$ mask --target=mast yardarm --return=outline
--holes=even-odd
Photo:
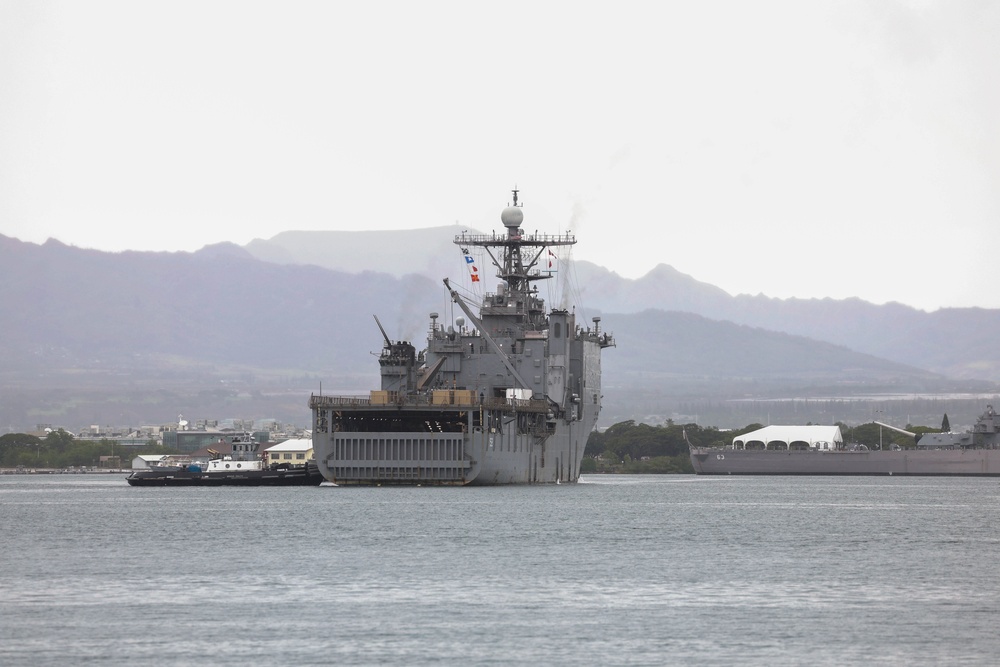
[[[462,247],[475,246],[483,248],[497,270],[497,277],[504,281],[504,291],[511,297],[536,300],[539,310],[543,301],[530,295],[531,282],[552,278],[551,272],[541,272],[542,259],[550,247],[573,246],[577,242],[573,234],[526,234],[521,226],[524,218],[522,209],[517,199],[518,189],[513,189],[513,204],[502,211],[501,220],[505,228],[505,234],[470,234],[465,232],[455,237],[454,243]]]

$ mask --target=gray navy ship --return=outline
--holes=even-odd
[[[764,448],[708,447],[690,447],[690,459],[696,473],[710,475],[897,475],[930,476],[1000,476],[1000,416],[990,404],[969,433],[927,433],[916,439],[916,447],[872,450],[862,445],[846,446],[837,449],[797,448],[792,442],[774,446],[764,443]],[[915,437],[913,433],[884,424],[880,424]]]
[[[547,269],[553,248],[576,244],[574,235],[526,234],[522,228],[523,212],[514,189],[513,203],[502,211],[503,232],[488,234],[461,233],[453,240],[471,265],[471,248],[480,248],[494,265],[499,282],[495,292],[484,292],[477,315],[447,278],[443,282],[453,301],[464,314],[451,323],[440,322],[438,313],[430,313],[426,348],[420,351],[408,341],[392,341],[378,322],[385,343],[379,358],[381,387],[362,397],[315,395],[310,396],[315,458],[324,479],[339,485],[417,484],[436,485],[482,485],[577,482],[585,446],[601,410],[601,356],[604,348],[615,345],[613,337],[601,330],[598,316],[586,327],[577,323],[575,312],[561,307],[548,311],[535,283],[553,277]]]

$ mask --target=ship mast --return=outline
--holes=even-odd
[[[525,234],[521,226],[524,217],[522,209],[518,202],[518,191],[515,187],[512,191],[513,203],[502,211],[501,220],[506,230],[506,235],[489,234],[473,234],[463,233],[454,239],[455,244],[463,247],[476,246],[484,248],[497,270],[497,277],[503,280],[509,294],[518,295],[528,295],[532,281],[547,279],[552,277],[550,273],[542,273],[537,267],[542,256],[551,246],[570,246],[576,243],[575,237],[570,234]]]

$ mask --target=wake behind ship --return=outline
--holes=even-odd
[[[478,316],[445,278],[451,298],[466,315],[447,325],[438,322],[438,313],[431,313],[426,349],[419,352],[409,341],[391,341],[382,328],[384,346],[380,356],[381,388],[363,397],[311,395],[314,456],[324,478],[336,484],[432,484],[443,485],[577,482],[587,439],[601,410],[601,352],[615,343],[612,336],[600,330],[600,318],[593,318],[593,328],[577,325],[575,312],[556,308],[547,313],[535,283],[553,276],[546,268],[554,247],[575,245],[573,235],[525,234],[521,227],[524,215],[513,190],[513,203],[502,211],[503,232],[491,234],[461,234],[454,239],[470,266],[474,261],[469,248],[482,248],[496,269],[499,283],[495,292],[483,294]],[[480,281],[477,268],[471,280]]]

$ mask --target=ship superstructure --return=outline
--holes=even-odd
[[[311,395],[314,452],[323,477],[336,484],[497,484],[577,482],[587,439],[601,410],[601,352],[614,344],[613,336],[600,330],[600,317],[592,318],[592,326],[582,327],[571,309],[547,310],[536,283],[552,276],[542,268],[554,248],[577,243],[571,234],[525,234],[522,228],[523,212],[514,189],[513,202],[501,214],[504,231],[491,234],[461,234],[453,240],[467,257],[471,248],[482,248],[496,269],[498,289],[484,294],[477,316],[448,279],[443,280],[453,301],[465,315],[448,324],[431,312],[426,348],[420,352],[408,341],[392,341],[380,325],[385,344],[380,355],[381,388],[363,397]]]

